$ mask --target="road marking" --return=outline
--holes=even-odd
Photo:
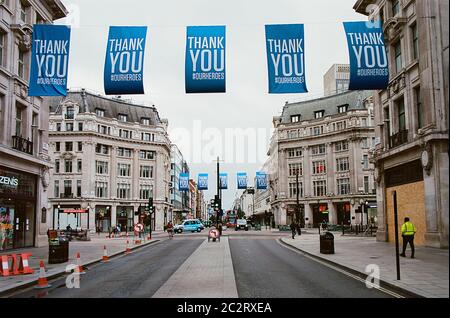
[[[343,274],[347,276],[365,284],[366,280],[356,275],[350,273],[344,270],[330,264],[321,260],[311,256],[291,246],[288,246],[287,243],[281,242],[279,238],[276,242],[280,245],[290,250],[307,258],[323,265],[327,267]],[[399,294],[380,286],[374,286],[374,288],[382,292],[392,296],[396,298],[405,298],[405,297]]]

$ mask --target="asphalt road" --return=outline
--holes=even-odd
[[[393,297],[380,291],[366,288],[365,284],[334,270],[281,246],[275,239],[246,239],[229,237],[230,246],[239,298],[362,298],[390,298]]]
[[[15,294],[13,298],[120,298],[150,298],[169,278],[197,248],[204,241],[204,237],[183,237],[179,236],[172,240],[168,240],[136,250],[132,254],[110,259],[110,262],[95,265],[89,268],[85,275],[81,275],[80,289],[66,289],[65,284],[65,277],[51,281],[52,287],[44,291],[29,289],[21,293]]]

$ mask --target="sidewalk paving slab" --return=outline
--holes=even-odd
[[[420,297],[439,298],[449,298],[449,251],[445,250],[425,247],[416,247],[416,259],[409,258],[410,252],[407,251],[408,258],[400,258],[401,276],[401,281],[397,280],[396,268],[395,247],[393,244],[385,242],[377,242],[375,238],[369,237],[349,237],[340,235],[340,233],[334,233],[335,241],[335,254],[320,254],[320,242],[319,235],[315,234],[298,236],[293,240],[292,238],[281,238],[282,242],[312,256],[335,264],[357,272],[363,275],[369,275],[365,271],[367,266],[371,264],[379,265],[380,271],[380,280],[387,284]]]

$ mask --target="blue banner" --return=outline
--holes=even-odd
[[[283,24],[281,25],[265,25],[266,39],[266,47],[268,64],[269,94],[304,93],[308,92],[306,84],[305,66],[304,37],[304,24]]]
[[[350,60],[350,81],[349,90],[365,90],[386,89],[389,82],[389,71],[383,31],[379,25],[365,21],[367,22],[345,22],[344,26],[347,38]]]
[[[226,173],[220,173],[219,177],[220,181],[220,189],[228,189],[228,174]]]
[[[245,173],[238,173],[237,176],[237,185],[238,189],[247,189],[247,174]]]
[[[208,174],[199,174],[198,179],[198,190],[208,190]]]
[[[106,55],[104,75],[104,82],[105,94],[110,95],[135,94],[144,94],[143,80],[143,76],[145,49],[146,41],[147,27],[141,27],[111,26],[109,30],[109,35]]]
[[[33,26],[32,47],[31,68],[29,86],[29,96],[67,96],[67,81],[70,46],[70,38],[71,30],[69,26],[57,25],[38,24]]]
[[[187,30],[185,68],[185,85],[186,93],[226,93],[226,26],[188,26]]]
[[[258,172],[256,173],[256,177],[257,189],[260,190],[266,190],[267,188],[267,176],[265,172]]]
[[[179,191],[189,191],[189,173],[180,173],[179,180]]]

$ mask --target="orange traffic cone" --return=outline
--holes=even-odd
[[[20,257],[19,268],[20,275],[21,274],[33,274],[34,272],[34,270],[30,268],[29,263],[29,257],[33,255],[29,253],[22,253]]]
[[[129,240],[127,240],[126,245],[126,249],[125,254],[130,254],[131,253],[131,249],[129,245]]]
[[[40,272],[38,281],[38,285],[33,288],[38,289],[42,289],[51,287],[50,283],[49,285],[46,276],[45,270],[45,266],[43,261],[40,261]]]
[[[0,271],[0,275],[5,276],[10,276],[9,268],[9,264],[8,255],[1,255]]]
[[[77,252],[77,270],[79,274],[86,274],[86,272],[85,272],[81,263],[81,259],[80,254],[81,253]]]
[[[109,261],[109,257],[107,253],[106,244],[104,247],[104,253],[103,257],[102,262],[107,262]]]

